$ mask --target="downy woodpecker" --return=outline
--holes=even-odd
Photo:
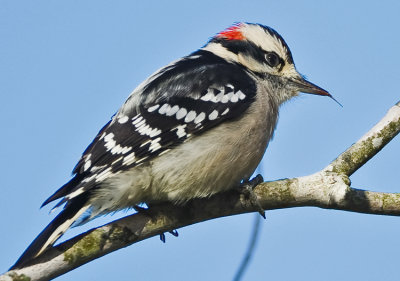
[[[59,237],[73,224],[82,224],[100,215],[135,206],[142,203],[153,204],[166,201],[181,205],[194,198],[206,197],[238,186],[242,180],[248,180],[260,162],[276,126],[280,105],[300,92],[332,97],[327,91],[307,81],[296,70],[290,50],[282,37],[272,28],[258,24],[237,23],[216,35],[202,48],[158,70],[134,90],[119,110],[101,130],[85,151],[73,171],[73,178],[47,199],[43,205],[61,198],[56,207],[66,204],[58,215],[36,238],[12,268],[19,268],[54,244]]]

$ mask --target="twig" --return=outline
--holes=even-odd
[[[328,166],[325,170],[339,173],[343,173],[350,176],[357,170],[373,157],[389,142],[400,132],[400,101],[395,105],[389,109],[388,113],[368,132],[363,137],[344,152]]]
[[[258,239],[260,231],[260,227],[262,218],[258,213],[256,214],[255,215],[254,220],[251,237],[250,238],[250,242],[245,255],[242,260],[242,261],[234,277],[233,281],[239,281],[242,279],[243,275],[247,268],[254,252]]]

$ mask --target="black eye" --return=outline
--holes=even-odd
[[[280,60],[279,56],[275,53],[274,52],[270,52],[265,54],[265,59],[269,66],[274,67],[278,66],[280,64]]]

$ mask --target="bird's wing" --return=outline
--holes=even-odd
[[[61,197],[65,197],[57,206],[91,189],[107,178],[141,164],[168,150],[188,140],[195,135],[200,134],[222,123],[240,117],[254,100],[256,92],[256,84],[240,66],[223,61],[213,54],[204,51],[200,51],[164,68],[150,78],[146,84],[132,94],[125,104],[109,123],[102,128],[92,143],[88,146],[74,170],[75,177],[45,201],[44,205]]]

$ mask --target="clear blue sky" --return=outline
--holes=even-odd
[[[83,151],[98,131],[139,83],[158,68],[202,46],[214,34],[237,21],[257,22],[274,27],[285,39],[292,51],[297,68],[313,82],[330,91],[345,107],[340,107],[328,98],[306,95],[289,102],[282,107],[278,128],[263,161],[263,176],[267,180],[308,175],[321,169],[360,137],[384,115],[389,107],[400,100],[399,80],[400,72],[399,1],[391,1],[208,1],[28,1],[0,0],[0,172],[0,271],[5,271],[18,257],[32,240],[55,215],[48,215],[49,207],[38,209],[45,199],[70,178],[70,173]],[[268,211],[255,256],[244,280],[399,280],[398,261],[400,246],[400,218],[358,214],[312,208]],[[231,280],[246,247],[254,214],[216,220],[180,229],[179,239],[167,235],[167,243],[163,244],[156,237],[106,256],[59,278],[65,280]],[[391,192],[400,191],[398,176],[399,170],[400,142],[398,137],[351,178],[354,187]],[[86,226],[68,232],[67,237],[85,231]],[[105,223],[110,217],[92,222],[88,228]]]

